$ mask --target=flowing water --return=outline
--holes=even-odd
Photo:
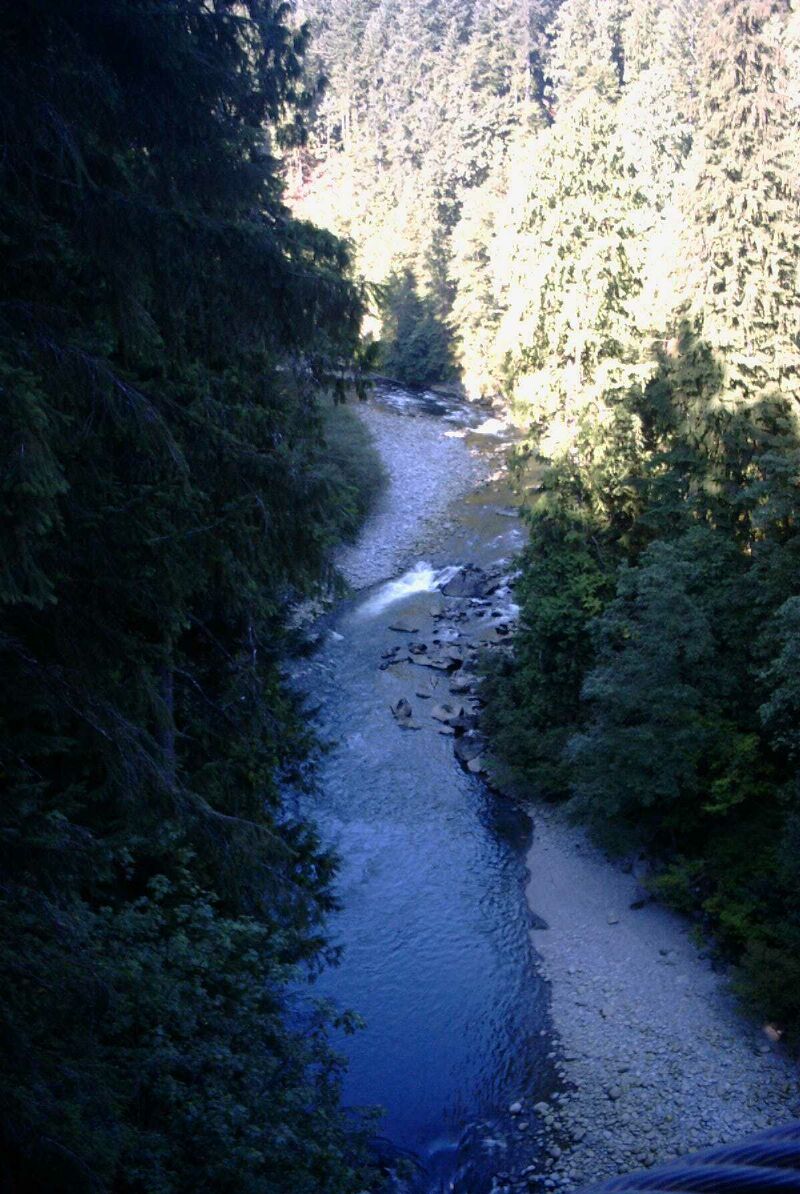
[[[528,1105],[554,1089],[546,1032],[546,993],[536,971],[524,885],[524,855],[532,830],[527,817],[456,763],[452,738],[441,735],[423,696],[447,693],[448,677],[411,663],[380,669],[382,652],[410,637],[390,628],[399,624],[417,626],[416,640],[431,641],[441,587],[467,558],[486,566],[510,560],[523,539],[508,496],[498,484],[476,484],[493,466],[484,443],[497,450],[498,437],[468,430],[476,415],[454,403],[432,402],[395,390],[367,412],[393,480],[383,505],[348,558],[353,576],[407,566],[344,601],[330,621],[322,647],[300,670],[322,737],[333,745],[321,761],[319,790],[305,807],[342,861],[336,888],[342,908],[331,920],[332,940],[343,947],[343,962],[320,980],[321,992],[364,1016],[365,1029],[338,1042],[350,1062],[344,1097],[348,1104],[382,1106],[381,1136],[420,1161],[413,1189],[480,1192],[491,1189],[493,1175],[511,1166],[526,1144],[508,1105],[522,1095]],[[449,512],[437,510],[438,531],[423,527],[436,495],[426,490],[422,504],[412,499],[422,469],[428,486],[451,496]],[[401,730],[389,708],[402,695],[411,701],[420,730]],[[413,547],[422,535],[426,556],[414,559]]]

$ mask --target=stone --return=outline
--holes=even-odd
[[[485,572],[475,565],[467,564],[460,569],[441,589],[442,593],[446,596],[469,598],[484,597],[488,580]]]
[[[619,923],[619,916],[613,912],[609,912],[607,916],[607,923],[610,925],[615,925]]]
[[[459,762],[466,767],[471,760],[480,757],[485,748],[485,741],[483,737],[471,731],[458,738],[455,745],[454,752]]]
[[[422,653],[416,653],[408,658],[411,662],[421,666],[437,670],[446,671],[454,670],[458,666],[453,660],[436,657]]]
[[[509,1107],[509,1113],[513,1115],[517,1115],[521,1114],[523,1107],[521,1101],[516,1101],[511,1103]]]
[[[640,909],[651,901],[652,897],[649,891],[638,883],[634,890],[633,897],[629,905],[631,909],[636,910]]]
[[[388,627],[389,630],[394,632],[408,634],[417,634],[420,628],[407,622],[399,621],[392,624]]]
[[[452,679],[450,683],[450,691],[454,694],[461,694],[469,692],[477,682],[477,678],[465,672],[461,671],[456,674]]]
[[[481,774],[486,772],[486,766],[482,757],[479,756],[472,759],[467,763],[467,770],[473,774]]]
[[[446,724],[452,724],[460,718],[463,714],[463,707],[459,705],[455,707],[445,703],[435,704],[431,710],[431,716],[435,719]]]
[[[412,718],[413,710],[411,704],[405,697],[402,697],[390,707],[392,713],[396,720],[401,721]]]
[[[379,670],[384,671],[396,664],[406,663],[410,661],[410,656],[406,654],[401,654],[403,655],[395,656],[383,662],[379,666]]]

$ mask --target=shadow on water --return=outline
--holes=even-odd
[[[391,586],[378,586],[342,604],[318,653],[304,664],[298,677],[317,711],[317,729],[331,747],[320,760],[319,789],[306,808],[342,861],[336,890],[342,906],[329,925],[333,942],[343,947],[343,962],[320,979],[321,993],[363,1015],[367,1028],[336,1043],[349,1060],[344,1096],[351,1106],[381,1106],[385,1112],[375,1150],[386,1160],[404,1158],[412,1175],[393,1188],[478,1194],[492,1189],[492,1178],[532,1147],[507,1108],[522,1096],[527,1106],[551,1093],[555,1082],[547,1053],[547,997],[536,970],[525,894],[525,853],[532,833],[529,818],[455,763],[452,740],[430,716],[430,708],[448,693],[448,677],[409,661],[380,670],[382,653],[399,642],[431,640],[447,567],[464,558],[448,554],[457,550],[506,560],[517,544],[518,527],[489,498],[470,508],[470,531],[460,528],[438,548],[435,567],[421,563]],[[389,709],[402,695],[411,702],[419,730],[400,730]],[[391,627],[415,626],[413,636]]]

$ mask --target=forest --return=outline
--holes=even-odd
[[[517,597],[523,609],[513,659],[488,669],[485,726],[506,789],[567,804],[611,851],[650,859],[652,892],[692,917],[750,1005],[796,1040],[800,1031],[800,174],[800,12],[795,0],[301,0],[22,0],[0,7],[0,176],[2,505],[0,603],[0,764],[4,793],[0,842],[0,1149],[4,1192],[355,1194],[370,1184],[365,1124],[341,1108],[342,1064],[331,1036],[358,1021],[316,997],[311,980],[336,959],[326,934],[338,861],[284,793],[313,782],[313,740],[281,669],[293,642],[290,611],[334,582],[332,552],[359,527],[382,482],[364,430],[342,399],[372,368],[409,385],[462,384],[470,398],[499,401],[524,435],[511,464],[529,524]]]
[[[281,196],[278,156],[301,132],[309,97],[301,68],[306,36],[274,0],[208,4],[203,0],[25,0],[2,8],[0,212],[4,290],[0,313],[2,453],[0,760],[3,775],[0,1186],[5,1191],[57,1192],[348,1191],[361,1186],[360,1129],[339,1110],[340,1061],[327,1042],[331,1016],[306,982],[329,957],[323,918],[331,907],[334,860],[281,796],[309,748],[308,734],[280,677],[289,608],[325,581],[331,545],[358,526],[374,466],[359,448],[358,427],[322,400],[357,363],[363,295],[341,241],[290,216]]]
[[[800,216],[797,163],[800,146],[800,12],[789,0],[350,0],[328,5],[305,0],[316,33],[311,58],[329,83],[315,105],[311,139],[295,156],[289,179],[295,207],[352,240],[359,269],[376,287],[369,326],[387,373],[420,386],[459,376],[472,397],[497,397],[526,435],[513,467],[527,499],[530,539],[522,560],[522,621],[513,664],[492,669],[487,720],[502,781],[522,795],[565,801],[611,850],[652,859],[651,888],[695,919],[698,933],[729,964],[745,999],[791,1034],[800,1031],[800,792],[798,788],[800,621],[800,428]]]

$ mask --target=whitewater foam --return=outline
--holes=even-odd
[[[382,585],[359,609],[360,616],[374,617],[390,606],[416,593],[437,591],[458,573],[460,565],[454,565],[435,570],[432,565],[425,561],[419,561],[414,567],[402,575]]]

